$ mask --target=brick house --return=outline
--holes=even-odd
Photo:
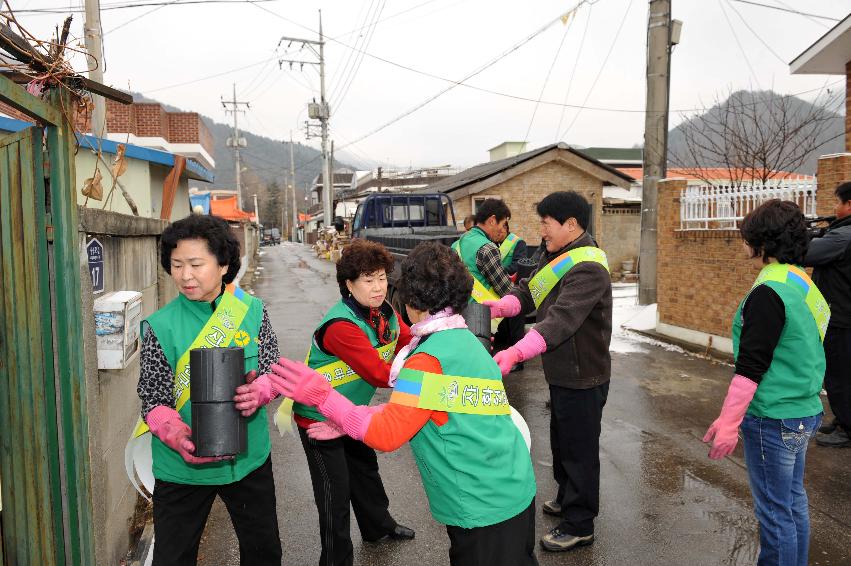
[[[535,212],[535,205],[550,193],[561,190],[573,190],[583,195],[592,205],[592,218],[589,230],[597,239],[603,249],[616,244],[614,235],[607,235],[607,223],[603,221],[603,197],[605,187],[617,187],[628,190],[633,178],[563,143],[547,145],[530,151],[524,151],[525,143],[507,142],[490,150],[491,160],[465,170],[429,186],[428,192],[445,192],[452,200],[458,227],[462,226],[463,218],[475,212],[479,203],[488,198],[502,198],[512,211],[511,230],[523,238],[531,247],[540,244],[539,218]],[[612,268],[620,267],[613,262]]]

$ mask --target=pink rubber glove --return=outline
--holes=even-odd
[[[282,357],[277,364],[271,365],[272,373],[268,375],[275,390],[281,394],[299,403],[310,406],[318,406],[323,403],[332,389],[327,380],[314,370],[302,363],[293,361]]]
[[[487,301],[483,301],[483,305],[490,307],[492,319],[496,318],[511,317],[518,315],[521,311],[521,305],[519,299],[513,295],[507,295],[496,301],[489,300]]]
[[[329,421],[353,439],[362,441],[365,435],[373,414],[381,411],[383,406],[368,406],[356,405],[343,395],[333,389],[327,396],[324,402],[320,404],[317,408]]]
[[[179,453],[186,463],[197,465],[221,461],[231,457],[197,457],[193,455],[195,447],[191,440],[191,428],[183,422],[178,412],[172,408],[161,405],[151,410],[145,419],[152,433],[170,448]]]
[[[235,408],[240,411],[243,417],[251,416],[258,409],[267,404],[278,395],[274,388],[268,375],[264,375],[255,379],[256,372],[252,370],[246,377],[247,383],[236,388],[236,394],[233,399],[235,402]]]
[[[546,351],[546,343],[543,337],[533,328],[519,341],[513,346],[507,349],[497,353],[494,357],[502,372],[503,376],[507,375],[516,364],[530,359]]]
[[[738,440],[738,429],[743,419],[747,409],[757,389],[757,383],[743,376],[736,374],[731,382],[719,416],[711,425],[703,439],[705,443],[713,443],[708,456],[712,459],[721,459],[733,452]]]
[[[307,426],[307,434],[311,439],[323,441],[331,440],[339,438],[346,434],[341,428],[329,421],[322,422],[316,422]]]

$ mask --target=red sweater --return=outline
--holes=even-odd
[[[363,379],[368,383],[376,387],[384,388],[388,387],[389,374],[392,362],[385,362],[379,355],[364,332],[355,323],[346,321],[338,321],[330,324],[326,329],[320,345],[324,351],[339,358],[347,364]],[[399,336],[394,357],[397,352],[411,341],[410,329],[397,314],[399,325]],[[294,415],[295,422],[299,426],[304,428],[316,421],[298,415]]]

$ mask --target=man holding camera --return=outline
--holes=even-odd
[[[824,383],[834,420],[823,425],[816,436],[816,441],[820,446],[838,447],[851,447],[851,182],[844,182],[835,189],[836,202],[834,210],[836,218],[827,229],[823,236],[814,238],[811,242],[804,262],[805,266],[814,268],[812,279],[822,292],[831,309],[831,317],[824,344],[827,365]]]

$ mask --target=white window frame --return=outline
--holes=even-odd
[[[475,196],[471,196],[471,215],[475,216],[476,212],[477,212],[476,208],[476,204],[492,198],[492,199],[503,200],[501,196],[497,195],[493,195],[481,196],[473,195]]]

